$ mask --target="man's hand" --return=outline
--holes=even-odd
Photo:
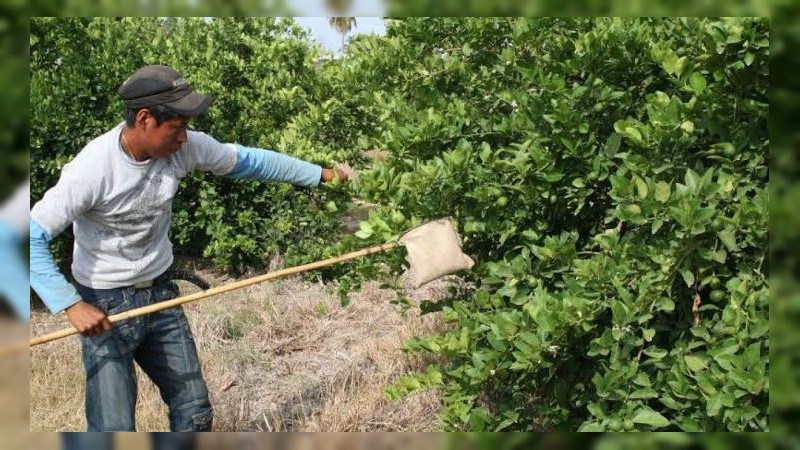
[[[327,169],[323,168],[322,172],[321,181],[324,182],[329,182],[336,178],[342,181],[353,181],[357,175],[355,171],[349,164],[345,163],[337,163],[333,169]]]
[[[104,312],[90,304],[81,300],[66,309],[66,313],[70,322],[83,336],[93,336],[110,329],[112,325]]]

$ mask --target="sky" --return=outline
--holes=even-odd
[[[386,15],[386,8],[383,1],[379,0],[350,0],[351,5],[346,12],[341,15],[355,17],[368,17],[370,16],[377,17]],[[322,15],[329,16],[336,15],[326,7],[326,0],[288,0],[287,4],[296,15],[301,16],[318,16]]]
[[[341,35],[328,25],[328,17],[295,17],[295,20],[302,26],[309,28],[313,37],[323,45],[323,47],[334,52],[339,53],[341,46]],[[386,27],[383,21],[380,17],[360,17],[354,16],[356,19],[356,25],[347,36],[349,38],[355,34],[366,33],[375,33],[381,35],[385,34]],[[321,12],[317,9],[317,13]]]

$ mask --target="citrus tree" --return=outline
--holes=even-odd
[[[361,175],[359,195],[385,206],[362,225],[361,238],[375,242],[390,239],[414,223],[446,215],[456,218],[466,250],[480,263],[446,302],[422,305],[425,310],[439,311],[456,326],[445,334],[409,341],[407,350],[445,356],[447,363],[431,366],[426,373],[403,379],[386,391],[392,399],[428,386],[442,387],[445,406],[442,418],[446,428],[484,430],[559,428],[589,430],[767,430],[769,378],[768,131],[768,78],[769,34],[763,19],[552,19],[413,19],[391,22],[386,38],[355,40],[339,74],[346,84],[359,84],[377,118],[369,143],[389,151],[394,158]]]

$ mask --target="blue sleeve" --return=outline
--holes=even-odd
[[[19,246],[23,237],[8,224],[0,219],[0,258],[3,262],[4,267],[0,272],[0,292],[8,301],[15,314],[21,319],[28,321],[30,317],[30,299],[28,286],[24,281],[28,276],[28,272],[21,254]]]
[[[72,305],[78,302],[81,298],[74,286],[70,284],[60,272],[50,251],[48,245],[52,238],[39,224],[31,219],[30,224],[30,285],[43,301],[50,311],[55,315]]]
[[[286,155],[274,151],[237,145],[237,162],[233,169],[224,176],[236,178],[254,178],[262,180],[288,182],[295,185],[311,187],[317,186],[320,182],[322,170],[320,166]]]

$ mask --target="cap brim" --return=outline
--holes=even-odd
[[[193,90],[192,92],[180,99],[169,103],[163,104],[185,117],[193,117],[204,113],[213,101],[212,97],[207,96],[200,94]]]

